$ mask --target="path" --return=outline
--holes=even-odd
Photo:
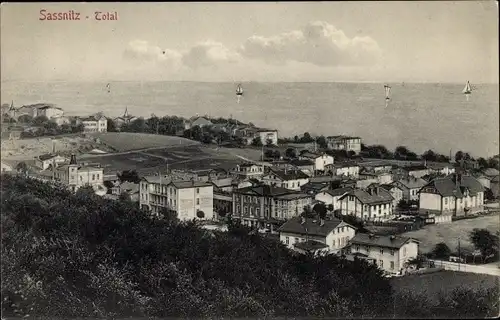
[[[459,263],[452,262],[439,260],[430,260],[435,262],[435,267],[444,267],[445,270],[459,271],[468,273],[485,274],[492,275],[500,277],[500,270],[497,263],[493,264],[481,265],[475,265]]]

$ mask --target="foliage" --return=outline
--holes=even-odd
[[[440,259],[447,259],[451,255],[451,251],[449,247],[443,242],[436,244],[434,248],[431,253],[433,257]]]
[[[293,148],[287,148],[285,152],[285,156],[288,158],[292,159],[297,158],[297,154],[295,149]]]
[[[377,267],[361,260],[349,261],[337,256],[314,257],[294,254],[278,241],[263,237],[248,228],[230,220],[227,232],[201,230],[194,222],[182,222],[156,217],[128,202],[105,200],[84,187],[73,195],[63,187],[17,176],[2,176],[1,196],[2,284],[2,317],[27,317],[31,315],[49,318],[123,318],[127,317],[160,318],[270,318],[274,317],[383,318],[401,316],[406,310],[399,308],[401,297],[394,293],[389,282]],[[440,314],[442,308],[451,314],[457,302],[460,315],[490,315],[493,292],[484,294],[465,290],[452,295],[437,307],[427,305],[425,300],[420,301],[418,311]],[[411,295],[405,301],[412,301]]]
[[[119,200],[122,201],[131,201],[131,197],[126,191],[122,191],[119,196]]]
[[[24,162],[19,162],[16,166],[16,170],[21,173],[26,174],[28,171],[28,167],[26,163]]]
[[[263,145],[261,140],[260,136],[258,136],[254,138],[251,143],[252,146],[261,146]]]
[[[476,249],[481,251],[483,258],[493,255],[498,255],[499,245],[499,238],[497,234],[492,234],[489,230],[485,229],[476,229],[478,228],[472,230],[469,235],[471,241]]]
[[[118,173],[117,175],[121,183],[122,182],[140,183],[140,178],[136,170],[125,170],[121,173]]]

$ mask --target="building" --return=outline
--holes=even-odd
[[[84,127],[83,131],[87,133],[96,132],[107,132],[107,118],[103,116],[92,116],[82,119],[82,123]]]
[[[328,206],[328,205],[332,205],[334,211],[336,210],[340,210],[341,208],[341,204],[339,201],[340,197],[341,197],[348,192],[352,191],[354,189],[346,187],[348,188],[337,188],[337,189],[321,191],[320,193],[316,194],[315,199],[324,203]]]
[[[427,175],[432,171],[425,165],[417,165],[413,166],[407,166],[402,168],[403,171],[405,175],[412,177],[418,178],[422,178],[423,176]]]
[[[235,132],[235,136],[242,138],[244,142],[248,145],[252,143],[255,138],[260,138],[261,143],[264,145],[278,145],[278,131],[273,129],[259,128],[252,126],[246,126],[238,128]]]
[[[261,185],[259,186],[249,187],[233,191],[233,218],[241,220],[243,224],[253,227],[265,227],[273,222],[287,220],[292,218],[300,214],[305,206],[309,206],[312,202],[312,196],[306,194],[301,192],[279,187],[274,187],[267,185]]]
[[[457,174],[453,174],[443,178],[438,178],[423,186],[419,192],[419,205],[420,211],[439,216],[444,216],[443,219],[451,221],[451,216],[458,216],[483,210],[484,200],[484,188],[478,180],[471,176]]]
[[[116,128],[118,128],[119,129],[122,125],[127,124],[137,119],[139,119],[138,118],[128,113],[128,108],[126,108],[124,114],[121,116],[114,119],[113,120],[114,124],[115,123]]]
[[[259,178],[263,176],[265,172],[264,170],[264,166],[263,165],[259,165],[255,163],[244,163],[236,166],[234,172],[238,177],[247,178]]]
[[[314,170],[323,172],[325,171],[325,167],[329,165],[333,165],[334,161],[333,157],[324,153],[320,153],[308,151],[304,151],[306,152],[302,152],[299,156],[299,159],[304,160],[310,160],[314,162]]]
[[[68,161],[69,161],[69,159],[65,157],[56,154],[50,153],[52,154],[46,154],[35,157],[35,166],[43,170],[45,170],[55,164],[56,167]]]
[[[419,192],[422,187],[428,183],[428,182],[421,178],[417,178],[413,176],[408,176],[408,177],[397,180],[399,181],[394,181],[392,184],[397,186],[403,190],[403,200],[408,201],[418,201],[419,197]]]
[[[12,172],[16,171],[16,170],[15,166],[7,161],[3,160],[1,162],[1,173],[5,173]]]
[[[93,187],[97,194],[102,195],[106,194],[106,189],[104,186],[104,177],[103,168],[81,165],[77,164],[76,157],[75,155],[71,155],[70,161],[68,165],[63,165],[56,168],[53,173],[55,179],[67,186],[73,191],[77,191],[81,186],[89,186]]]
[[[337,163],[325,165],[325,172],[330,175],[337,176],[349,177],[358,178],[360,170],[360,166],[352,162],[343,162],[341,163]]]
[[[393,215],[392,204],[394,199],[388,191],[376,185],[377,186],[372,186],[366,190],[358,189],[353,190],[345,194],[339,198],[341,209],[341,213],[344,215],[353,215],[364,220],[382,220],[391,219]]]
[[[498,170],[493,168],[488,168],[483,170],[478,174],[476,178],[481,184],[484,187],[488,189],[492,189],[491,185],[495,183],[495,181],[498,181],[499,174],[500,174]]]
[[[37,108],[37,115],[40,116],[46,116],[48,119],[52,119],[61,117],[65,114],[64,113],[63,109],[56,107],[52,105],[46,105]]]
[[[431,173],[433,172],[438,174],[447,175],[455,173],[455,168],[452,164],[448,163],[427,163],[427,167]]]
[[[393,202],[393,210],[397,207],[401,200],[403,200],[403,196],[404,190],[400,187],[396,185],[392,184],[383,184],[379,186],[390,192],[390,193],[394,199]]]
[[[300,191],[302,186],[309,182],[309,178],[306,174],[299,170],[287,170],[286,168],[283,170],[279,170],[272,168],[268,173],[264,175],[262,179],[263,183],[272,186],[284,188],[294,190]]]
[[[122,193],[126,193],[130,196],[131,200],[135,202],[139,202],[139,184],[137,183],[125,182],[120,183],[118,180],[111,189],[111,194],[117,197],[119,197]]]
[[[348,250],[350,255],[376,263],[379,268],[389,273],[394,274],[400,272],[404,272],[408,266],[408,262],[418,256],[419,244],[417,240],[408,237],[396,236],[383,236],[370,234],[358,233],[350,241]]]
[[[326,245],[327,252],[337,254],[341,252],[348,245],[350,240],[355,236],[356,228],[338,219],[328,220],[296,217],[284,223],[279,229],[280,237],[280,241],[289,248],[297,250],[301,252],[311,247],[321,249],[326,248],[318,244]],[[318,242],[320,244],[312,243],[312,246],[305,246],[303,244],[312,241]]]
[[[62,125],[69,124],[71,123],[71,119],[68,117],[64,116],[60,116],[52,119],[56,124],[60,126]]]
[[[301,187],[301,191],[307,194],[314,196],[319,193],[323,191],[325,191],[331,189],[331,182],[328,181],[324,182],[311,182],[311,181],[306,184],[302,186]]]
[[[347,152],[352,151],[358,154],[361,152],[361,138],[357,137],[344,136],[340,135],[341,136],[330,136],[326,138],[328,146],[329,149],[336,150],[344,150]]]
[[[295,168],[300,170],[307,175],[310,176],[314,175],[315,169],[315,163],[312,161],[308,159],[294,159],[290,160],[289,164]]]
[[[185,130],[187,130],[191,129],[196,126],[200,127],[201,128],[208,126],[212,126],[213,124],[212,120],[211,122],[208,116],[203,117],[195,116],[196,117],[192,117],[187,121],[185,123]]]
[[[391,173],[390,172],[382,171],[374,171],[363,169],[359,174],[359,178],[365,180],[374,180],[379,184],[388,184],[393,182],[393,177]]]
[[[49,119],[51,119],[63,116],[64,112],[61,108],[56,107],[52,104],[42,103],[36,103],[38,104],[26,105],[19,108],[14,108],[10,111],[14,113],[13,117],[17,119],[18,118],[23,115],[29,116],[33,118],[40,116],[45,116]]]
[[[149,209],[154,215],[159,215],[166,210],[170,210],[177,213],[178,220],[191,220],[195,218],[206,219],[213,219],[213,184],[207,181],[195,181],[194,179],[186,181],[173,180],[167,176],[151,176],[142,178],[139,187],[139,201],[141,208]]]

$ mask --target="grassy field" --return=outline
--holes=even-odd
[[[418,275],[412,275],[391,279],[391,284],[396,291],[406,290],[410,290],[417,293],[425,293],[436,300],[440,291],[448,292],[461,286],[473,289],[488,288],[500,285],[500,278],[495,276],[452,271],[440,271],[440,272]]]
[[[460,239],[461,247],[465,249],[473,249],[473,247],[469,240],[469,232],[476,228],[484,228],[494,232],[498,231],[499,221],[499,215],[494,215],[490,216],[485,216],[474,219],[456,221],[452,223],[444,224],[429,225],[422,229],[405,233],[403,234],[421,241],[419,249],[423,254],[431,251],[437,243],[445,242],[452,251],[456,250],[458,243],[458,236]]]
[[[106,145],[112,148],[118,152],[122,152],[150,148],[195,145],[200,144],[199,142],[180,137],[140,133],[118,132],[109,132],[105,133],[96,133],[91,136],[97,137]]]

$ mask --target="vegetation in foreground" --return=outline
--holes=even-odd
[[[315,257],[294,254],[278,242],[264,238],[239,225],[231,224],[227,233],[205,231],[197,227],[196,221],[180,223],[174,219],[154,219],[127,200],[115,201],[102,199],[84,187],[73,195],[63,188],[22,177],[3,175],[2,180],[2,312],[4,316],[71,317],[114,317],[137,316],[166,317],[230,317],[325,316],[346,318],[373,317],[409,318],[421,316],[450,317],[483,317],[496,315],[498,308],[498,288],[474,290],[463,288],[450,292],[440,302],[433,302],[408,292],[394,292],[390,283],[375,266],[359,261],[350,262],[333,256]]]

